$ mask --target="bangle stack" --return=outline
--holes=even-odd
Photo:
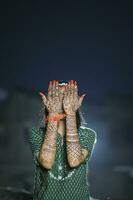
[[[60,114],[55,116],[47,116],[45,120],[46,124],[48,121],[57,121],[66,117],[66,114],[62,113],[64,114]]]

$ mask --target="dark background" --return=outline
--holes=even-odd
[[[39,126],[42,121],[42,103],[37,91],[46,92],[49,80],[69,80],[73,79],[78,82],[79,90],[79,94],[87,93],[82,108],[85,118],[88,124],[87,126],[93,129],[97,132],[97,142],[90,163],[90,174],[91,196],[95,198],[104,199],[117,199],[124,200],[133,198],[133,158],[132,160],[133,149],[133,78],[132,80],[133,71],[132,67],[133,63],[132,54],[133,16],[132,1],[100,1],[97,0],[93,1],[1,1],[0,6],[0,111],[0,187],[11,186],[17,188],[23,188],[32,191],[33,163],[31,153],[27,139],[27,134],[32,126]]]

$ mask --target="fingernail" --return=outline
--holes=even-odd
[[[43,96],[44,94],[41,92],[39,92],[39,95]]]

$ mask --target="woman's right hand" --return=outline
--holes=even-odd
[[[41,92],[39,93],[42,97],[43,102],[45,106],[49,113],[50,114],[56,114],[61,113],[63,112],[62,99],[61,93],[59,92],[58,81],[54,80],[49,82],[48,93],[47,97]]]

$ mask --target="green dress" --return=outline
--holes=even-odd
[[[63,143],[62,145],[60,133],[57,136],[57,143],[56,156],[54,164],[52,168],[53,169],[48,170],[41,166],[41,165],[38,161],[37,157],[42,144],[44,140],[46,131],[45,128],[37,128],[33,127],[30,132],[29,137],[29,142],[30,144],[33,157],[35,169],[34,177],[33,200],[89,200],[90,198],[90,190],[88,180],[88,161],[89,161],[96,142],[97,140],[97,136],[95,131],[89,128],[80,126],[78,130],[78,131],[81,147],[89,150],[91,153],[79,166],[73,168],[69,166],[67,160],[66,143],[66,139],[65,135],[63,139]]]

